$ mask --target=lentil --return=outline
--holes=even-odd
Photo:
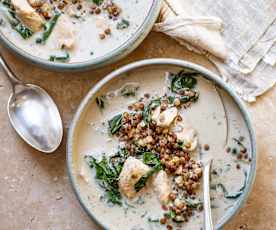
[[[210,149],[210,146],[207,144],[204,145],[204,150],[207,151]]]

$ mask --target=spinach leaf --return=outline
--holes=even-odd
[[[220,187],[222,190],[224,194],[224,197],[230,199],[235,199],[239,197],[243,192],[243,190],[240,190],[236,192],[229,193],[225,187],[222,183],[218,183],[216,186],[216,187]]]
[[[118,30],[122,30],[125,29],[129,27],[130,23],[129,21],[125,19],[121,19],[121,21],[117,23],[116,29],[117,28]]]
[[[161,105],[161,100],[162,99],[159,98],[155,99],[151,101],[150,102],[144,109],[143,114],[143,119],[146,124],[148,124],[151,120],[151,111]]]
[[[103,2],[105,0],[92,0],[93,2],[94,3],[98,6],[100,6]]]
[[[189,90],[192,91],[193,91],[194,94],[191,96],[187,95],[181,96],[179,98],[181,103],[193,102],[197,101],[199,97],[199,93],[193,90]]]
[[[19,23],[15,26],[13,28],[20,34],[23,39],[27,39],[33,35],[33,31],[28,28],[23,24],[21,22]]]
[[[132,96],[136,96],[136,93],[139,88],[139,87],[135,85],[129,84],[130,85],[125,85],[120,91],[120,95],[126,97]]]
[[[49,61],[56,62],[68,62],[70,60],[70,56],[68,52],[67,52],[62,56],[51,55],[49,58]]]
[[[171,73],[172,78],[170,87],[171,91],[175,93],[179,93],[181,90],[190,89],[194,88],[197,83],[197,81],[194,77],[198,75],[198,73],[192,72],[187,72],[186,70],[182,70],[176,74]]]
[[[44,31],[41,38],[37,38],[36,43],[42,44],[40,43],[43,43],[44,44],[51,34],[56,24],[58,19],[61,15],[60,13],[56,13],[50,20],[43,25],[44,29]]]
[[[242,195],[245,188],[246,187],[247,175],[246,171],[244,171],[245,178],[244,181],[243,186],[236,192],[228,192],[225,186],[221,183],[216,184],[215,186],[216,190],[217,188],[221,188],[224,194],[224,197],[228,199],[236,199],[241,195]]]
[[[122,205],[120,204],[122,204],[121,201],[121,195],[119,190],[116,190],[112,189],[108,191],[107,192],[108,201],[114,204]]]
[[[172,210],[169,210],[169,212],[165,213],[165,216],[169,219],[174,219],[176,217],[176,213]]]
[[[175,96],[169,96],[167,97],[169,104],[174,104]]]
[[[154,166],[158,164],[160,164],[160,160],[157,155],[151,152],[144,152],[143,157],[143,162],[146,164],[150,166]]]
[[[188,89],[188,91],[192,92],[191,95],[186,95],[177,97],[178,98],[179,98],[181,104],[184,104],[188,102],[195,102],[197,101],[199,97],[199,93],[196,91],[192,89]],[[169,104],[174,104],[175,96],[169,96],[167,97]]]
[[[120,205],[122,204],[121,199],[121,194],[120,194],[118,182],[119,174],[109,163],[106,157],[103,157],[101,161],[97,161],[94,157],[90,156],[85,156],[85,158],[88,164],[91,168],[95,168],[96,172],[96,179],[98,179],[101,187],[105,189],[107,198],[109,202]]]
[[[121,173],[123,166],[129,154],[127,150],[125,148],[121,148],[115,155],[111,156],[110,161],[110,162],[112,165],[112,166],[119,176],[120,172]]]
[[[189,198],[184,198],[186,205],[191,208],[196,208],[203,205],[202,201],[196,199],[192,199],[188,197]]]
[[[105,107],[106,100],[106,96],[105,95],[101,95],[103,96],[96,97],[96,102],[97,106],[101,109],[104,109]]]
[[[122,124],[122,120],[123,116],[122,114],[119,114],[115,116],[110,120],[108,122],[109,126],[109,130],[112,135],[119,131],[120,127],[121,129]]]

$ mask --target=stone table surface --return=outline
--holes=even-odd
[[[101,69],[79,73],[59,73],[47,71],[31,65],[20,59],[1,47],[0,48],[11,67],[18,75],[22,79],[27,82],[36,84],[46,89],[58,104],[64,124],[64,136],[62,144],[54,154],[44,155],[28,146],[18,137],[8,121],[6,106],[10,91],[9,85],[5,79],[3,72],[0,72],[0,177],[0,230],[44,230],[48,229],[55,230],[80,230],[97,229],[96,225],[92,222],[80,206],[74,194],[68,179],[65,161],[66,157],[66,140],[68,127],[73,114],[81,100],[91,87],[105,75],[118,67],[130,62],[146,58],[159,57],[174,57],[198,63],[214,71],[214,67],[203,57],[193,54],[181,47],[174,41],[160,34],[151,33],[147,38],[133,53],[123,60],[113,65]],[[276,87],[269,92],[259,98],[257,102],[248,106],[256,131],[258,150],[258,161],[256,181],[251,194],[248,200],[237,216],[228,223],[225,229],[230,230],[240,229],[265,230],[276,230],[276,166],[276,112],[272,109],[276,100]]]

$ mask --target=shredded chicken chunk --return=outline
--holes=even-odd
[[[11,1],[14,7],[15,7],[16,13],[24,25],[28,27],[30,29],[35,32],[40,30],[41,29],[44,22],[43,18],[36,12],[34,8],[33,9],[27,0],[13,0]]]
[[[59,18],[53,32],[57,38],[59,48],[66,48],[70,49],[74,47],[76,38],[75,37],[74,25],[73,24],[69,18],[69,17],[63,14],[59,17]]]
[[[198,144],[198,139],[197,132],[186,122],[177,122],[173,128],[173,130],[175,133],[179,141],[183,142],[183,149],[185,149],[187,151],[194,151],[196,148]]]
[[[157,122],[157,126],[164,127],[169,127],[172,123],[178,114],[178,112],[177,108],[173,107],[167,109],[161,112],[161,111],[160,107],[157,107],[152,113],[152,119]]]
[[[153,182],[154,190],[157,195],[158,199],[159,199],[160,203],[165,204],[169,201],[169,195],[171,192],[171,184],[168,176],[166,172],[162,170],[157,173],[158,174],[154,177]]]
[[[119,177],[119,187],[121,191],[127,198],[131,199],[135,197],[137,193],[135,190],[135,185],[143,175],[147,173],[150,169],[150,168],[139,160],[133,157],[129,157],[124,164],[122,171]]]

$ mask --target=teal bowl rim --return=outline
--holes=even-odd
[[[104,223],[99,222],[93,214],[86,206],[84,201],[81,196],[75,179],[73,175],[72,168],[72,157],[73,137],[76,126],[81,115],[84,110],[89,104],[94,95],[110,80],[119,76],[122,74],[134,69],[154,65],[170,65],[193,69],[199,72],[207,79],[215,83],[229,94],[239,108],[242,114],[248,129],[249,133],[252,152],[252,159],[250,168],[250,172],[248,176],[247,183],[243,193],[240,198],[236,203],[235,208],[231,209],[227,213],[215,227],[215,229],[220,229],[231,219],[235,216],[244,204],[248,197],[254,183],[256,172],[256,167],[257,155],[255,133],[248,113],[246,107],[244,103],[238,96],[231,87],[226,84],[220,77],[203,67],[199,65],[188,62],[182,60],[166,58],[157,58],[153,59],[148,59],[135,62],[124,66],[112,72],[100,81],[92,88],[90,90],[81,102],[74,116],[71,124],[69,130],[67,142],[67,154],[66,159],[67,163],[67,167],[69,178],[75,194],[81,205],[86,212],[94,222],[104,229],[109,229],[104,226]]]
[[[91,59],[91,60],[83,62],[70,63],[52,62],[38,57],[33,55],[18,47],[12,42],[8,40],[4,34],[0,31],[0,41],[4,46],[10,50],[18,56],[23,58],[29,62],[33,64],[37,65],[46,69],[58,71],[82,71],[90,69],[95,69],[115,62],[121,59],[137,48],[149,33],[157,18],[159,14],[162,4],[162,0],[153,0],[149,12],[141,26],[136,30],[134,35],[133,35],[121,45],[115,49],[108,53],[100,57]]]

